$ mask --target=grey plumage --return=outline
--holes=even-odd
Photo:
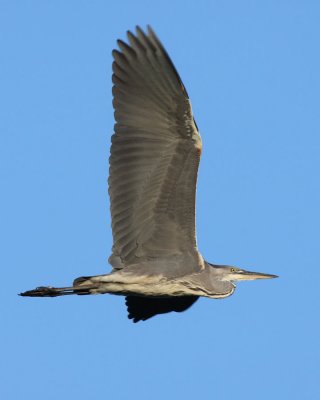
[[[138,26],[135,35],[128,31],[128,43],[118,40],[119,50],[113,50],[113,103],[116,121],[112,138],[110,161],[109,190],[111,208],[113,240],[112,252],[109,261],[113,268],[112,273],[97,276],[76,278],[72,287],[62,288],[41,287],[21,294],[27,296],[53,297],[69,294],[86,294],[109,293],[125,295],[130,318],[135,322],[147,319],[157,314],[172,311],[183,311],[188,308],[201,296],[219,298],[231,295],[235,288],[234,281],[276,277],[269,274],[254,273],[233,267],[208,264],[197,249],[195,221],[195,200],[197,176],[202,146],[201,139],[192,112],[187,92],[173,64],[159,40],[149,26],[145,34]]]
[[[200,155],[201,139],[195,126],[188,97],[180,78],[160,43],[149,27],[147,36],[137,27],[137,38],[129,32],[130,48],[122,42],[118,42],[122,52],[112,51],[115,59],[113,66],[113,88],[115,115],[115,133],[112,138],[110,165],[109,190],[111,204],[112,226],[114,242],[112,262],[118,256],[124,265],[140,262],[151,257],[160,257],[191,250],[196,251],[195,226],[195,197],[196,179]]]

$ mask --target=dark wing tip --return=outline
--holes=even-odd
[[[185,97],[189,99],[188,93],[176,68],[170,57],[159,39],[150,25],[147,25],[146,33],[138,24],[136,27],[136,35],[129,30],[126,32],[129,44],[119,39],[118,38],[117,43],[120,49],[126,57],[130,56],[136,58],[139,51],[145,52],[145,43],[155,51],[156,47],[162,55],[173,72]],[[143,41],[140,40],[143,38]]]
[[[155,33],[153,29],[150,24],[147,24],[147,31],[150,36],[152,35],[152,36],[156,37]]]
[[[189,97],[186,89],[178,72],[172,60],[171,59],[162,43],[150,25],[147,25],[147,30],[149,38],[158,46],[166,60],[174,72],[180,84],[182,90],[185,96],[189,99]]]
[[[144,35],[145,35],[144,31],[142,29],[139,25],[136,25],[136,32],[141,34]]]

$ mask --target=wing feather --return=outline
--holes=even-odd
[[[111,264],[117,269],[141,260],[181,253],[188,251],[197,251],[195,225],[195,193],[198,167],[201,150],[201,140],[195,124],[186,90],[173,64],[162,45],[150,27],[146,35],[138,26],[135,35],[128,31],[129,45],[119,39],[119,50],[113,50],[113,103],[116,121],[112,138],[110,161],[109,190],[111,208],[113,239],[113,254],[110,258]]]

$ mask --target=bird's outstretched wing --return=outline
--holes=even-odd
[[[113,50],[113,103],[115,111],[115,132],[112,138],[110,162],[109,191],[111,206],[112,226],[114,245],[110,261],[114,268],[122,268],[139,260],[162,257],[197,249],[195,226],[195,195],[197,174],[201,151],[201,140],[192,114],[191,107],[186,90],[171,60],[160,42],[149,26],[146,35],[138,26],[135,35],[128,31],[129,45],[119,40],[118,44],[121,51]]]
[[[186,310],[194,304],[197,300],[199,296],[184,296],[176,297],[160,298],[154,297],[150,298],[134,296],[126,296],[126,302],[128,313],[128,318],[133,320],[135,323],[140,321],[144,321],[156,315],[161,314],[168,313],[173,311],[178,312],[182,312]]]

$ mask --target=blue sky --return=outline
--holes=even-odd
[[[318,282],[319,278],[320,129],[319,104],[320,83],[319,26],[320,6],[318,1],[127,1],[2,1],[0,5],[0,73],[1,275],[1,398],[8,400],[25,399],[166,399],[193,398],[257,400],[319,398],[320,331]],[[234,295],[224,300],[201,299],[186,313],[161,316],[135,325],[127,319],[123,298],[108,295],[49,299],[20,298],[15,294],[39,285],[68,285],[75,277],[109,272],[107,261],[112,245],[107,187],[109,143],[113,128],[113,112],[111,104],[111,52],[118,38],[125,38],[125,32],[138,24],[151,24],[168,50],[189,92],[204,148],[200,170],[197,201],[198,246],[207,261],[237,265],[248,269],[279,274],[278,280],[240,283]]]

